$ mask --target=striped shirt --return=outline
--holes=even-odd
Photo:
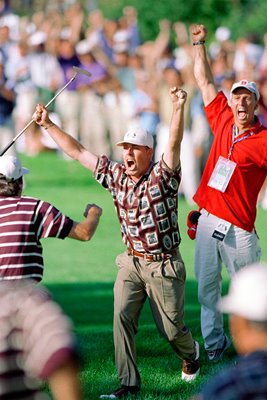
[[[46,380],[66,361],[77,359],[76,342],[71,321],[63,314],[61,308],[51,300],[49,292],[42,286],[36,285],[31,281],[25,279],[13,281],[0,281],[0,296],[1,300],[0,319],[0,399],[43,400],[48,398],[45,394],[41,395],[40,390],[41,380]]]
[[[52,205],[44,201],[30,197],[23,196],[21,197],[0,197],[0,280],[10,280],[26,278],[31,278],[40,281],[43,275],[43,263],[42,246],[39,239],[53,237],[63,239],[68,235],[74,222],[69,218],[65,216],[56,208]]]

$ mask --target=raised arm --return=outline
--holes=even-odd
[[[100,217],[102,213],[102,209],[96,205],[94,204],[88,204],[86,207],[84,214],[85,218],[86,219],[81,222],[74,222],[73,226],[68,236],[70,238],[82,241],[89,241],[92,237],[94,234],[100,219]]]
[[[47,130],[48,133],[51,137],[64,152],[70,157],[78,161],[86,168],[94,172],[95,168],[96,168],[98,157],[86,149],[74,138],[70,135],[65,132],[59,127],[50,120],[49,115],[45,107],[41,104],[37,104],[35,112],[33,115],[33,118],[37,124]]]
[[[207,35],[207,30],[204,25],[191,25],[191,33],[194,50],[194,73],[196,81],[202,94],[203,100],[205,106],[209,104],[217,95],[217,89],[215,85],[212,73],[208,59],[205,46],[205,42]]]
[[[172,169],[176,168],[180,162],[180,149],[183,136],[184,126],[184,106],[187,97],[187,93],[181,89],[174,87],[169,91],[173,107],[172,115],[169,132],[169,136],[166,147],[164,153],[163,158],[168,167]]]

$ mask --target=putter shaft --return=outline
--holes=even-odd
[[[77,75],[77,74],[81,74],[85,75],[89,77],[92,75],[90,72],[79,67],[73,66],[73,69],[75,72],[74,76],[69,80],[61,90],[56,93],[56,95],[45,105],[46,109],[70,84],[72,82],[73,82]],[[0,156],[4,155],[6,152],[16,141],[28,128],[35,120],[33,118],[13,139],[5,148],[1,151]]]
[[[35,120],[33,119],[13,138],[13,139],[2,151],[0,154],[0,156],[4,155],[5,153],[15,142],[29,127]],[[77,71],[75,74],[60,91],[56,93],[56,95],[45,105],[46,109],[66,88],[76,77],[77,75]]]

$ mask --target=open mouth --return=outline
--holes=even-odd
[[[135,164],[136,165],[134,160],[132,159],[127,159],[126,161],[126,165],[128,170],[132,170],[135,168]]]
[[[246,117],[246,113],[244,109],[238,109],[238,117],[242,119]]]

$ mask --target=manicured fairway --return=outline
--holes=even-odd
[[[53,295],[73,321],[80,345],[83,358],[81,376],[86,400],[97,399],[100,394],[117,388],[118,382],[114,364],[112,328],[113,306],[113,285],[116,274],[115,257],[126,248],[122,243],[118,224],[110,195],[93,180],[91,173],[75,162],[66,160],[53,153],[44,153],[35,157],[20,156],[24,165],[32,171],[26,178],[25,194],[41,198],[51,202],[63,212],[76,220],[82,219],[86,203],[95,202],[103,208],[103,215],[96,234],[90,242],[83,243],[68,239],[64,241],[52,239],[43,240],[45,262],[44,283],[52,291]],[[138,361],[143,383],[141,395],[135,398],[150,400],[188,399],[209,376],[222,366],[222,362],[215,366],[208,365],[205,361],[203,349],[201,354],[202,368],[200,377],[193,384],[186,384],[180,380],[181,363],[167,344],[159,335],[152,320],[148,304],[146,304],[141,317],[137,342]],[[193,272],[194,244],[186,234],[186,217],[190,208],[181,198],[179,220],[182,237],[181,250],[187,269],[185,319],[195,338],[202,344],[199,321],[199,305],[197,299],[197,287]],[[262,261],[267,260],[266,242],[267,238],[267,213],[259,208],[256,227],[261,240],[263,254]],[[224,281],[223,290],[227,290],[228,278],[224,270]],[[227,354],[226,361],[231,359],[235,351],[231,349]]]

